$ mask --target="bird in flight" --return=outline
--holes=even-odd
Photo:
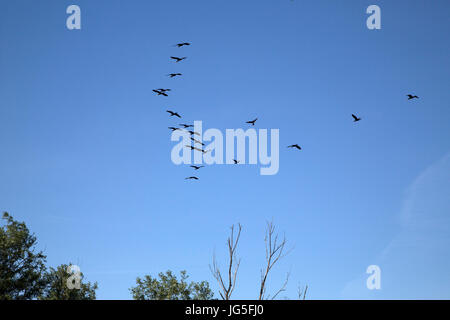
[[[294,144],[287,147],[290,148],[298,148],[296,149],[301,150],[301,148],[298,144]]]
[[[176,112],[170,111],[171,110],[166,110],[166,112],[170,113],[170,116],[176,116],[180,118],[182,117]]]
[[[173,127],[167,127],[173,131],[177,130],[181,130],[179,128]]]
[[[183,42],[185,43],[179,43],[174,46],[180,47],[184,46],[188,46],[191,44],[187,42]]]
[[[360,121],[361,119],[362,118],[358,118],[356,115],[352,114],[352,116],[354,120],[354,122]]]
[[[195,176],[190,176],[192,177],[188,177],[184,179],[190,180],[195,179],[195,180],[199,180],[199,178]]]
[[[182,58],[171,56],[170,58],[174,60],[176,60],[176,62],[179,62],[187,58],[188,57],[182,57]]]
[[[192,150],[196,150],[201,152],[205,154],[206,153],[210,151],[211,150],[206,150],[206,151],[202,149],[195,147],[191,147]]]
[[[235,164],[239,164],[237,163],[241,162],[235,159],[233,159],[234,163]]]
[[[202,144],[200,145],[205,146],[205,144],[200,141],[195,139],[196,138],[191,137],[191,140],[195,142],[195,143]]]
[[[154,92],[158,94],[158,95],[162,95],[167,97],[168,95],[163,91],[159,91],[161,90],[153,89],[155,90],[151,90]]]
[[[179,73],[171,73],[167,75],[171,78],[178,76],[181,76],[183,74]]]
[[[408,94],[407,96],[409,101],[410,100],[416,98],[416,99],[420,98],[416,95],[414,95]]]
[[[189,130],[186,131],[188,132],[192,135],[196,135],[200,136],[200,134],[196,132]]]
[[[191,165],[190,167],[194,168],[195,170],[199,170],[201,168],[205,166],[199,166]]]
[[[179,124],[179,125],[185,127],[183,128],[193,127],[193,125],[183,124]]]
[[[257,121],[257,118],[251,121],[247,121],[246,123],[251,124],[254,126],[256,121]]]

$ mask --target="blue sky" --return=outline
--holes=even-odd
[[[0,210],[10,212],[16,219],[24,221],[36,235],[50,266],[71,262],[78,264],[88,280],[99,282],[98,299],[128,299],[136,277],[168,270],[186,270],[193,281],[208,280],[217,293],[217,286],[209,271],[213,251],[225,263],[228,228],[239,221],[243,226],[239,252],[242,262],[233,299],[255,299],[258,293],[259,271],[264,261],[264,226],[272,218],[280,233],[284,233],[293,251],[276,266],[269,281],[269,293],[277,290],[289,270],[291,275],[287,290],[280,297],[296,298],[297,285],[309,284],[309,299],[385,299],[450,298],[449,258],[450,232],[449,174],[450,164],[450,79],[448,1],[298,1],[262,0],[228,1],[209,0],[181,1],[78,1],[3,1],[0,12]],[[260,176],[258,165],[210,165],[198,172],[200,181],[183,180],[194,172],[189,167],[172,164],[169,126],[180,123],[166,114],[168,107],[179,112],[185,121],[203,120],[203,129],[247,128],[245,121],[258,117],[256,128],[280,129],[280,171],[274,176]],[[381,290],[371,291],[366,288],[366,267],[377,263],[382,271]],[[367,30],[365,9],[373,3],[381,7],[382,30]],[[82,30],[66,29],[66,8],[73,3],[81,7]],[[156,97],[152,88],[173,88],[169,97]],[[189,57],[178,64],[169,60],[171,54]],[[286,149],[292,142],[302,145],[303,151]],[[173,44],[188,41],[193,45],[177,49]],[[181,78],[168,79],[167,73],[182,72]],[[407,93],[418,94],[419,100],[406,101]],[[360,122],[352,123],[352,112],[362,117]]]

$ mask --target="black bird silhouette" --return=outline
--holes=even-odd
[[[205,166],[199,166],[191,165],[190,167],[195,168],[193,169],[197,170],[201,168]]]
[[[193,127],[193,125],[183,124],[179,124],[179,125],[185,127],[183,128]]]
[[[199,151],[203,153],[206,153],[210,151],[208,150],[206,151],[202,149],[196,147],[192,147],[193,150],[195,150]]]
[[[408,96],[408,100],[414,99],[414,98],[418,99],[419,97],[417,95],[413,95],[409,94],[406,96]]]
[[[251,121],[247,121],[246,123],[251,124],[254,126],[256,121],[257,121],[257,118]]]
[[[199,178],[195,176],[190,176],[192,177],[188,177],[184,179],[191,180],[192,179],[199,180]]]
[[[200,136],[200,134],[196,132],[189,130],[186,131],[188,132],[192,135],[196,135]]]
[[[352,116],[354,120],[354,122],[360,121],[361,119],[362,118],[358,118],[356,115],[352,114]]]
[[[171,78],[178,76],[181,76],[183,74],[179,73],[171,73],[167,75]]]
[[[180,47],[184,46],[188,46],[191,44],[187,42],[183,42],[185,43],[179,43],[174,46]]]
[[[170,113],[170,116],[176,116],[180,118],[182,117],[176,112],[170,111],[171,110],[166,110],[166,112]]]
[[[176,60],[176,62],[179,62],[187,58],[188,57],[183,57],[181,58],[172,56],[169,58]]]
[[[234,163],[235,164],[239,164],[237,163],[241,162],[235,159],[233,159]]]
[[[210,151],[211,150],[206,150],[206,151],[202,149],[195,147],[187,145],[186,146],[186,147],[190,147],[192,151],[193,150],[199,151],[205,154],[206,153]]]
[[[191,140],[195,142],[195,143],[202,144],[200,145],[205,146],[205,144],[200,141],[195,139],[196,138],[191,137]]]
[[[154,92],[158,94],[158,95],[162,95],[167,97],[168,96],[165,92],[155,89],[151,91],[153,91]]]
[[[298,144],[294,144],[287,147],[290,148],[298,148],[296,149],[301,150],[301,148]]]
[[[181,130],[179,128],[171,127],[167,127],[173,131],[177,130]]]
[[[159,88],[161,89],[156,89],[157,91],[164,92],[171,91],[171,89],[167,89]]]

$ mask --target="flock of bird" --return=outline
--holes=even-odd
[[[178,125],[181,127],[168,127],[171,131],[180,130],[190,133],[191,137],[190,138],[194,145],[185,145],[185,147],[201,152],[204,154],[211,150],[205,150],[202,148],[206,145],[198,140],[194,138],[195,135],[200,136],[200,134],[191,130],[187,130],[187,129],[195,126],[188,124],[182,123]],[[164,88],[152,89],[158,96],[162,95],[167,97],[171,89]],[[181,57],[171,56],[170,58],[177,63],[187,59],[187,57]],[[175,117],[182,118],[180,114],[174,111],[166,110],[166,112],[170,114],[170,117]],[[184,46],[189,46],[192,44],[188,42],[183,42],[175,45],[176,47],[180,48]],[[293,144],[286,147],[289,148],[294,148],[302,151],[302,147],[297,144]],[[167,75],[171,78],[182,76],[182,73],[171,73]],[[420,98],[417,95],[407,94],[408,100],[416,99]],[[357,122],[361,120],[361,118],[354,114],[352,114],[353,122]],[[196,171],[204,167],[204,166],[191,165],[190,167]],[[198,176],[191,176],[184,178],[187,180],[199,180]],[[253,119],[255,120],[246,121],[247,124],[254,126],[258,118]],[[239,160],[233,159],[234,164],[238,164]],[[201,145],[201,148],[196,147],[195,144]]]
[[[206,145],[199,140],[193,136],[200,136],[200,134],[191,130],[188,130],[188,128],[195,127],[191,124],[182,123],[178,125],[181,127],[167,127],[173,131],[178,130],[182,130],[190,133],[191,137],[190,139],[192,140],[194,145],[186,145],[189,149],[199,151],[206,154],[209,150],[207,151],[202,148],[199,148],[195,146],[197,144],[202,146]],[[165,88],[152,89],[158,96],[163,96],[167,97],[171,89]],[[178,63],[182,61],[187,59],[187,57],[182,57],[172,56],[170,57],[174,62]],[[181,115],[177,112],[169,110],[166,110],[167,113],[169,113],[170,117],[177,117],[181,119]],[[175,45],[176,47],[180,48],[184,46],[188,46],[192,45],[188,42],[183,42]],[[171,73],[167,75],[171,78],[182,76],[182,73]],[[191,180],[197,180],[200,179],[196,176],[190,176],[184,179]],[[199,170],[205,166],[190,165],[195,170]]]
[[[180,130],[190,133],[191,137],[190,138],[194,145],[185,145],[185,147],[201,152],[204,154],[211,150],[205,150],[202,148],[206,145],[199,140],[195,138],[196,135],[200,137],[199,133],[192,130],[188,130],[188,128],[195,127],[191,124],[180,123],[178,127],[168,127],[171,131]],[[152,90],[159,96],[163,96],[168,97],[168,93],[172,90],[167,88],[158,88]],[[167,113],[169,113],[170,117],[175,117],[182,118],[178,112],[170,110],[166,110]],[[187,57],[183,57],[171,56],[170,58],[177,63],[187,59]],[[184,46],[189,46],[192,44],[188,42],[183,42],[175,45],[176,47],[180,48]],[[167,75],[171,78],[182,76],[182,73],[171,73]],[[190,167],[196,171],[204,167],[203,165],[191,165]],[[199,180],[198,176],[191,176],[184,178],[187,180]],[[259,119],[255,118],[254,120],[247,121],[246,123],[254,126],[256,121]],[[240,161],[233,159],[234,164],[240,163]],[[295,147],[301,149],[297,144],[289,147]],[[202,147],[197,147],[196,145],[200,145]]]

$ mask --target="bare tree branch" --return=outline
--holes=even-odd
[[[272,221],[267,223],[265,238],[266,260],[266,265],[264,270],[261,270],[261,280],[260,285],[259,300],[269,299],[270,295],[266,296],[267,279],[270,271],[277,262],[282,258],[290,252],[285,252],[286,242],[285,236],[280,241],[278,234],[275,234],[275,227]],[[287,278],[280,290],[278,290],[272,299],[273,299],[281,292],[285,290],[289,276],[288,274]]]
[[[286,288],[290,275],[289,271],[286,276],[285,282],[284,282],[282,286],[274,295],[271,299],[274,300],[278,294],[285,291],[286,289]]]
[[[231,226],[231,235],[228,237],[227,242],[229,258],[228,269],[228,280],[226,286],[223,278],[218,264],[214,253],[213,262],[212,267],[210,264],[210,269],[214,277],[219,284],[221,288],[219,294],[223,300],[229,300],[234,289],[236,284],[237,274],[240,264],[240,259],[237,258],[236,253],[237,246],[239,241],[242,228],[241,224],[238,224],[238,230],[236,238],[234,232],[234,225]]]
[[[302,289],[299,285],[298,288],[298,298],[301,300],[305,300],[306,298],[307,291],[308,289],[308,285],[307,285],[303,288]]]

